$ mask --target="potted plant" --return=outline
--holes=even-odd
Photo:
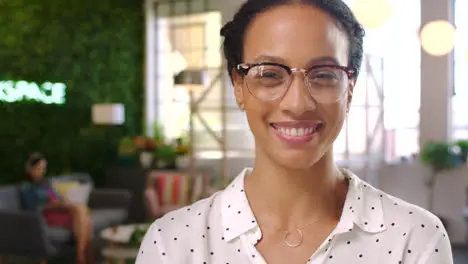
[[[189,144],[187,138],[183,137],[181,137],[176,139],[175,146],[177,158],[176,156],[176,167],[180,169],[184,169],[188,167],[189,165],[189,152],[190,154],[189,148]]]
[[[433,211],[434,188],[437,178],[441,172],[446,171],[453,169],[466,162],[466,157],[464,161],[462,154],[461,147],[455,143],[437,142],[429,142],[422,149],[420,157],[423,164],[425,164],[431,168],[431,173],[426,179],[425,184],[428,188],[429,192],[428,201],[428,207],[429,211]]]
[[[128,245],[129,246],[132,248],[139,248],[148,230],[151,225],[152,224],[141,224],[143,225],[136,226],[129,240]]]
[[[134,143],[137,150],[139,154],[140,161],[140,165],[144,168],[148,168],[153,164],[154,156],[154,151],[157,149],[159,142],[158,142],[152,138],[150,138],[143,136],[136,136],[138,137],[134,137]]]
[[[454,143],[460,148],[460,150],[463,163],[464,162],[468,162],[468,140],[459,140]]]
[[[130,137],[124,137],[120,140],[118,148],[118,154],[119,164],[122,165],[134,165],[135,161],[136,153],[136,149],[132,138]]]
[[[154,152],[154,156],[157,169],[175,169],[176,167],[176,158],[177,156],[176,149],[173,145],[169,144],[163,144],[159,146],[158,147]]]
[[[162,126],[159,123],[155,122],[154,125],[154,134],[152,138],[157,142],[162,143],[166,141],[166,140]]]

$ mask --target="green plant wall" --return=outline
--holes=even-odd
[[[0,115],[2,119],[0,134],[0,154],[2,158],[0,162],[0,183],[13,183],[23,179],[24,171],[24,163],[30,153],[34,151],[40,151],[46,156],[49,162],[49,176],[58,175],[69,172],[87,172],[94,176],[98,185],[103,183],[103,169],[115,160],[116,154],[114,148],[123,132],[124,127],[101,127],[89,125],[90,108],[79,108],[66,105],[61,106],[31,103],[12,103],[10,104],[0,104]]]
[[[143,13],[141,0],[46,0],[9,0],[0,2],[0,80],[23,80],[40,83],[48,81],[65,83],[67,87],[66,104],[62,106],[46,105],[30,103],[10,104],[0,103],[0,183],[15,182],[21,179],[24,160],[31,151],[42,151],[48,156],[51,173],[57,173],[61,171],[90,171],[97,183],[103,183],[103,176],[105,169],[112,161],[117,137],[121,135],[133,135],[141,133],[143,90]],[[97,127],[91,124],[90,109],[94,103],[116,102],[125,104],[126,120],[123,127]]]

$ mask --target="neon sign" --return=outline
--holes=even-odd
[[[66,86],[64,83],[56,83],[46,82],[40,85],[33,82],[22,81],[0,81],[0,101],[7,102],[34,101],[40,102],[46,104],[65,104]]]

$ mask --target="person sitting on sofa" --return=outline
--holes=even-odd
[[[33,153],[26,162],[25,167],[26,177],[26,181],[21,185],[20,190],[21,198],[24,209],[32,211],[42,211],[46,222],[49,226],[71,228],[75,236],[77,247],[77,264],[83,264],[94,263],[91,244],[93,232],[89,215],[86,206],[74,204],[70,203],[59,194],[48,180],[44,178],[47,167],[47,161],[45,157],[39,153]]]

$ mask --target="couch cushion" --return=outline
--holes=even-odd
[[[149,177],[150,181],[150,185],[156,186],[156,192],[158,195],[158,200],[161,206],[168,205],[175,205],[184,206],[200,199],[203,195],[205,183],[205,177],[203,173],[199,172],[195,175],[191,175],[184,172],[164,171],[152,171]]]
[[[73,241],[73,234],[71,230],[69,229],[63,228],[47,227],[46,232],[47,236],[53,245],[56,246],[71,242]]]
[[[89,174],[81,173],[72,173],[70,174],[62,175],[49,178],[52,183],[61,182],[70,182],[70,181],[82,183],[88,183],[94,186],[94,184],[90,175]]]
[[[21,204],[19,194],[17,187],[9,186],[11,187],[6,187],[0,188],[0,210],[2,210],[17,211],[21,209]]]
[[[70,189],[74,188],[80,185],[80,182],[76,181],[56,181],[52,184],[54,188],[58,193],[59,193],[61,197],[66,198],[67,198],[67,195]]]
[[[92,188],[93,188],[91,183],[81,183],[78,181],[55,181],[53,184],[54,187],[60,195],[62,197],[68,201],[75,204],[88,204],[88,202]]]
[[[111,226],[118,225],[123,223],[127,216],[127,214],[126,210],[122,209],[96,209],[91,211],[91,217],[93,225],[93,227],[95,231],[99,231]]]

